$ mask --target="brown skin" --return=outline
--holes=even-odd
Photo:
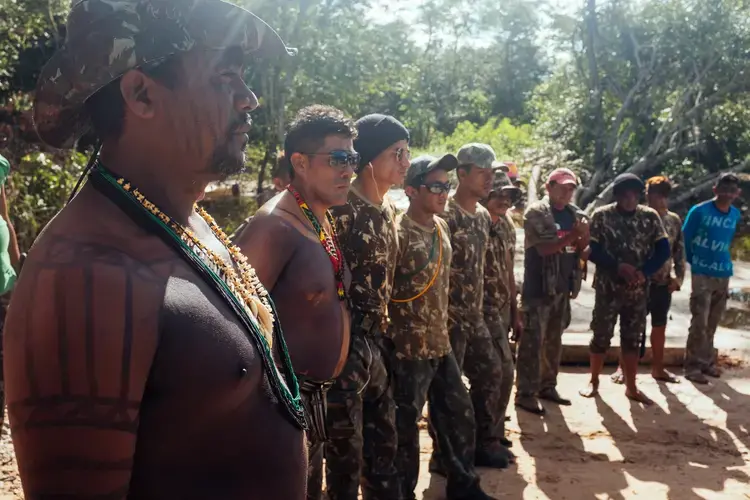
[[[520,337],[523,330],[523,325],[522,316],[518,314],[517,303],[517,295],[515,277],[513,270],[514,264],[509,251],[505,256],[507,263],[508,274],[507,279],[510,286],[510,290],[511,320],[513,332],[512,339],[516,340]],[[501,217],[505,217],[508,211],[513,205],[513,190],[504,190],[492,191],[489,196],[486,207],[490,213],[493,224]]]
[[[410,165],[410,154],[403,154],[400,160],[396,156],[399,149],[406,151],[410,150],[407,140],[402,140],[395,143],[381,153],[360,171],[353,183],[356,189],[362,193],[370,202],[378,204],[382,202],[388,190],[392,187],[403,183],[407,171]]]
[[[623,370],[627,398],[647,406],[653,403],[646,395],[639,391],[636,385],[636,377],[639,355],[636,351],[635,353],[621,354],[620,362]],[[589,385],[579,392],[584,397],[593,397],[598,394],[599,378],[604,362],[604,354],[590,353],[591,378]],[[637,207],[641,193],[636,190],[628,190],[617,194],[616,199],[619,210],[632,213]],[[634,286],[641,286],[645,280],[642,272],[631,265],[622,263],[618,266],[618,274],[628,283]]]
[[[266,393],[261,360],[247,332],[225,302],[163,241],[142,229],[89,184],[40,234],[26,261],[6,323],[6,385],[15,447],[26,498],[189,498],[298,500],[304,498],[307,462],[303,431],[286,419]],[[173,91],[134,70],[123,76],[120,87],[127,107],[122,137],[103,142],[102,160],[111,170],[127,178],[170,216],[186,224],[202,242],[229,263],[229,252],[192,208],[208,183],[241,166],[246,139],[236,127],[258,103],[243,82],[235,51],[196,51],[180,56],[184,77]]]
[[[726,183],[726,184],[715,186],[713,190],[715,196],[714,201],[718,209],[724,212],[728,212],[733,202],[740,196],[742,191],[736,184],[730,183]]]
[[[454,198],[460,207],[469,213],[474,214],[476,211],[476,205],[479,200],[487,198],[492,187],[494,173],[492,169],[488,168],[481,168],[475,165],[471,165],[467,167],[459,167],[457,171],[459,182]]]
[[[298,373],[320,381],[335,378],[343,368],[349,351],[350,321],[348,308],[338,297],[332,264],[309,220],[304,216],[292,194],[286,191],[260,210],[237,237],[235,242],[245,254],[273,298],[283,325],[290,355],[295,369]],[[345,204],[353,172],[351,167],[340,170],[330,166],[328,157],[323,154],[307,155],[296,153],[290,158],[296,173],[292,185],[307,203],[330,236],[333,231],[325,216],[328,207]],[[354,151],[351,138],[334,135],[326,138],[324,144],[314,153],[323,153],[335,150]],[[348,290],[348,269],[345,286]]]
[[[537,244],[536,248],[540,255],[544,257],[558,253],[562,251],[568,246],[572,244],[576,245],[580,253],[583,253],[588,246],[589,242],[589,227],[587,222],[577,219],[571,231],[563,238],[553,242],[541,243]],[[563,210],[571,201],[576,189],[576,185],[572,184],[561,184],[550,182],[546,186],[551,206],[557,210]]]

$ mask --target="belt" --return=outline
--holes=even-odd
[[[327,415],[327,405],[326,394],[335,380],[321,381],[312,380],[300,375],[296,375],[300,384],[300,390],[302,403],[305,409],[305,416],[309,433],[308,438],[311,444],[322,443],[328,441],[327,427],[326,423]]]
[[[384,320],[383,315],[370,312],[365,313],[358,311],[353,311],[351,314],[351,329],[353,334],[359,334],[367,336],[377,337],[382,336]]]

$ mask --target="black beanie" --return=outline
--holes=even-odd
[[[630,173],[623,173],[616,177],[613,183],[613,194],[616,195],[630,190],[642,192],[645,186],[642,180],[634,174]]]
[[[374,159],[381,153],[396,142],[403,140],[409,141],[409,132],[404,125],[392,116],[379,114],[370,114],[359,119],[355,124],[358,131],[357,137],[354,141],[354,148],[360,155],[359,171]]]

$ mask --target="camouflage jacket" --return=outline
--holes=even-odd
[[[672,269],[674,269],[675,277],[682,286],[686,269],[686,264],[685,249],[682,230],[682,220],[676,213],[668,211],[661,219],[669,241],[671,254],[670,259],[651,277],[651,281],[657,284],[666,285],[670,283],[672,276]]]
[[[484,268],[489,237],[489,230],[491,223],[491,218],[487,209],[477,203],[476,212],[472,215],[460,207],[451,196],[447,204],[447,209],[444,218],[448,224],[451,234],[451,244],[453,252],[451,265],[449,319],[453,323],[483,321],[483,298]]]
[[[596,209],[592,216],[590,231],[591,241],[599,244],[604,252],[610,256],[618,263],[627,263],[640,270],[652,253],[657,241],[667,237],[663,224],[657,212],[651,208],[643,205],[638,205],[634,215],[623,215],[617,209],[616,202]],[[615,270],[603,269],[597,265],[594,281],[595,290],[612,289],[624,284],[618,276]]]
[[[524,214],[524,244],[527,255],[525,265],[525,283],[531,283],[530,273],[542,272],[541,281],[542,293],[544,297],[557,294],[560,278],[562,253],[551,255],[544,257],[538,256],[541,263],[541,269],[530,269],[528,253],[528,249],[542,243],[548,243],[557,241],[558,237],[556,222],[548,197],[546,197],[529,205]],[[575,265],[571,276],[564,278],[569,282],[571,296],[575,298],[580,290],[583,274],[583,269],[581,265]],[[570,204],[565,208],[573,214],[576,220],[580,220],[586,216],[576,205]]]
[[[391,201],[387,195],[380,206],[367,200],[352,186],[348,196],[348,204],[330,209],[335,221],[339,242],[352,276],[352,282],[349,290],[353,314],[373,315],[381,321],[381,332],[385,332],[387,313],[387,307],[390,300],[396,257],[398,250],[398,238],[395,220],[395,210]]]
[[[513,261],[515,257],[516,234],[513,220],[507,215],[499,218],[491,225],[488,248],[486,254],[484,281],[484,291],[483,308],[485,320],[489,325],[501,319],[507,327],[510,323],[511,284],[509,280],[509,275],[512,271]]]
[[[450,231],[446,222],[438,217],[434,217],[435,227],[424,227],[410,218],[405,213],[397,218],[399,244],[391,303],[389,305],[390,326],[388,332],[394,343],[396,356],[401,359],[432,359],[441,357],[452,351],[448,333],[448,316],[449,286],[452,252],[451,248]],[[407,302],[398,301],[412,299],[424,291],[423,295]]]

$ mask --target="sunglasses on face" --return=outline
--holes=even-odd
[[[343,150],[334,150],[329,152],[313,153],[304,153],[309,156],[328,156],[329,160],[329,166],[342,171],[349,167],[356,169],[359,164],[360,158],[359,153]]]
[[[450,189],[450,183],[433,182],[429,184],[421,184],[432,194],[438,195],[448,193]]]
[[[397,161],[401,162],[405,160],[405,161],[409,161],[411,158],[411,151],[407,148],[399,148],[395,150],[395,154]]]

